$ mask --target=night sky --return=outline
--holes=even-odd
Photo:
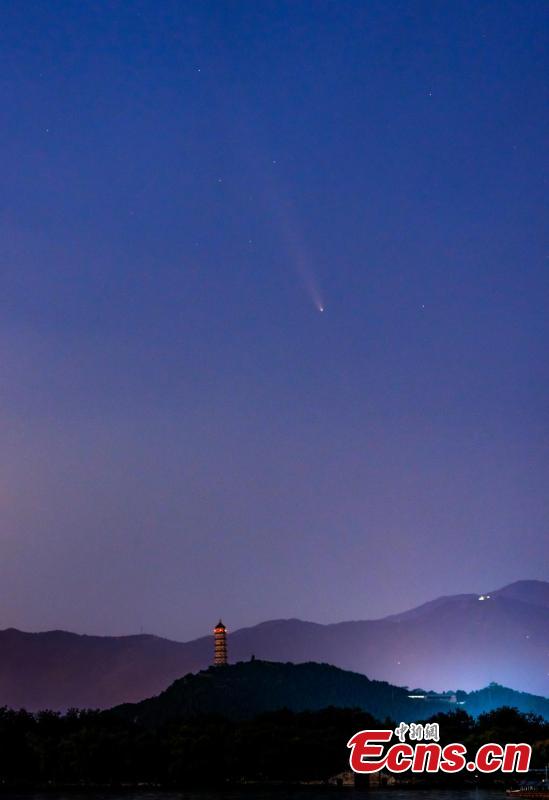
[[[295,616],[322,622],[382,616],[446,593],[491,590],[519,578],[548,578],[548,279],[544,132],[547,128],[544,52],[548,8],[544,2],[251,1],[117,0],[1,0],[0,49],[0,365],[0,626],[113,634],[152,632],[182,639],[208,633],[221,614],[230,629],[272,618]]]

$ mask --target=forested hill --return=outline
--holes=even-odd
[[[404,720],[417,720],[426,718],[438,712],[451,710],[460,707],[475,715],[503,705],[514,706],[525,712],[534,712],[549,718],[549,700],[493,685],[471,695],[462,692],[458,693],[459,706],[442,701],[413,700],[408,697],[409,690],[380,681],[373,681],[360,674],[342,670],[331,665],[314,663],[295,664],[253,660],[223,667],[212,667],[197,674],[190,674],[176,681],[160,695],[138,703],[119,706],[113,712],[145,725],[159,725],[173,718],[182,718],[211,713],[234,719],[251,718],[261,713],[285,708],[295,711],[313,711],[328,707],[359,708],[380,719],[387,717]]]

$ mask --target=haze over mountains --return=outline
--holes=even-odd
[[[268,661],[323,662],[401,686],[420,687],[433,690],[460,689],[467,691],[481,688],[493,681],[523,691],[549,696],[549,582],[522,581],[483,595],[466,594],[439,598],[409,611],[379,620],[320,625],[295,619],[271,621],[229,633],[229,657],[232,662],[249,660],[252,654]],[[182,643],[147,635],[120,637],[94,637],[64,632],[28,633],[10,629],[0,632],[0,705],[30,709],[82,707],[106,708],[125,702],[135,702],[159,693],[180,676],[206,668],[212,661],[212,636]]]

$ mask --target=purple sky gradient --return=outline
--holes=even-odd
[[[460,3],[443,7],[392,2],[229,2],[41,3],[4,3],[0,94],[5,116],[1,136],[0,301],[0,626],[115,634],[149,631],[184,640],[208,632],[221,614],[230,628],[288,615],[324,622],[386,615],[447,592],[488,591],[520,578],[548,579],[548,348],[544,76],[545,5],[539,2]],[[327,307],[321,315],[314,306],[316,290]]]

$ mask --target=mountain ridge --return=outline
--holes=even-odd
[[[229,660],[245,661],[253,654],[264,660],[301,663],[308,661],[323,662],[401,686],[426,686],[438,691],[459,687],[469,692],[494,682],[538,695],[549,696],[547,645],[549,641],[549,583],[538,581],[519,581],[484,595],[464,594],[437,598],[413,609],[381,619],[322,624],[295,619],[270,620],[229,633]],[[73,706],[106,708],[158,694],[181,675],[202,670],[211,663],[213,638],[209,635],[184,643],[149,634],[132,634],[120,637],[105,637],[61,631],[32,633],[10,628],[0,632],[0,706],[63,709]]]

